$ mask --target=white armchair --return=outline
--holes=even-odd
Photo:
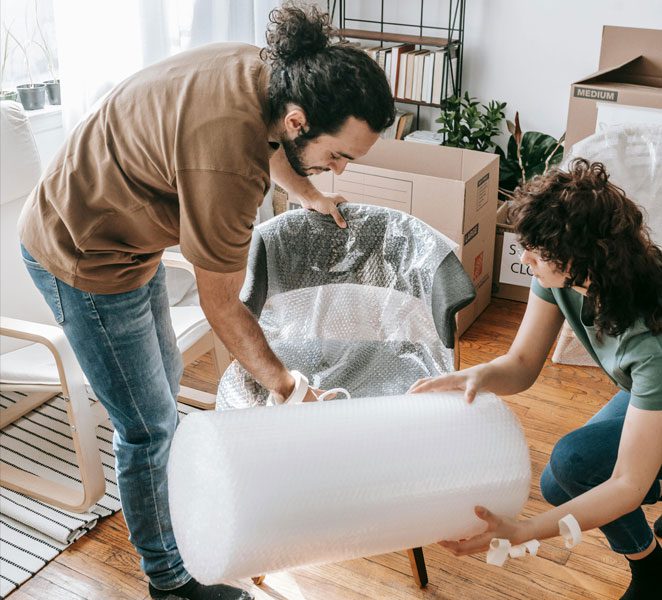
[[[59,393],[67,400],[67,410],[76,457],[82,480],[82,490],[36,476],[9,465],[3,465],[0,480],[1,485],[71,511],[83,512],[100,499],[105,492],[105,482],[96,436],[96,426],[108,417],[100,402],[90,402],[91,391],[61,328],[57,325],[48,306],[35,287],[23,265],[17,230],[17,220],[27,197],[38,181],[41,171],[39,156],[28,120],[19,103],[1,102],[1,129],[0,244],[1,313],[0,323],[0,389],[20,392],[25,395],[22,401],[0,409],[0,429],[5,427]],[[189,282],[183,282],[188,294],[182,294],[181,278],[169,276],[173,283],[171,297],[171,316],[184,364],[188,364],[208,352],[213,352],[219,377],[231,360],[227,352],[215,336],[196,301],[192,266],[178,252],[168,252],[163,259],[167,267],[188,271]],[[215,395],[183,386],[179,400],[200,408],[214,408]]]
[[[0,428],[5,427],[59,393],[65,398],[77,464],[80,470],[82,487],[74,487],[29,473],[9,464],[2,465],[0,483],[8,488],[68,510],[83,512],[101,498],[105,491],[105,483],[95,430],[97,422],[103,415],[92,409],[86,392],[83,374],[61,329],[57,327],[50,311],[31,281],[22,263],[16,224],[26,198],[39,179],[41,168],[39,156],[28,120],[19,103],[1,102],[0,243],[1,306],[0,327],[0,390],[10,390],[25,393],[24,399],[0,410]],[[48,356],[54,373],[45,378],[39,378],[39,361],[33,363],[31,358]],[[13,374],[12,367],[19,367]]]

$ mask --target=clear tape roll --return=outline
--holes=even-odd
[[[528,497],[530,477],[528,447],[516,418],[494,394],[480,394],[472,404],[467,404],[461,393],[408,395],[248,408],[244,410],[193,413],[184,418],[176,432],[171,449],[168,470],[170,509],[177,544],[187,570],[201,582],[207,584],[306,565],[334,562],[427,545],[442,540],[458,540],[480,533],[485,525],[474,513],[474,506],[481,505],[498,514],[516,516]]]
[[[500,567],[503,566],[508,558],[522,558],[528,551],[531,556],[536,556],[540,545],[539,540],[530,540],[518,545],[512,546],[508,539],[495,538],[491,540],[486,559],[486,563]]]
[[[302,403],[309,388],[308,383],[308,379],[298,371],[294,370],[290,371],[290,373],[293,377],[295,381],[295,385],[293,390],[289,397],[282,403],[286,404],[295,404]],[[269,394],[269,401],[273,404],[279,404],[275,400],[273,394]]]
[[[518,545],[512,546],[509,540],[500,538],[493,538],[490,543],[486,558],[486,563],[500,567],[503,566],[508,558],[522,558],[528,551],[532,556],[536,556],[540,543],[538,540],[533,539]],[[572,514],[569,514],[558,521],[560,535],[563,537],[566,548],[571,549],[580,543],[582,538],[581,529],[577,520]]]
[[[582,533],[578,522],[572,514],[569,514],[558,521],[560,535],[563,537],[566,548],[571,549],[580,543],[582,538]]]

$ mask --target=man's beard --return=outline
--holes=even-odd
[[[289,162],[293,170],[300,176],[307,177],[311,175],[304,166],[303,161],[303,151],[310,140],[300,137],[293,140],[284,137],[280,141]]]

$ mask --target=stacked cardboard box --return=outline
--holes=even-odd
[[[610,125],[632,122],[660,122],[660,110],[662,106],[662,30],[604,26],[603,31],[598,71],[571,84],[565,145],[566,153],[577,142]],[[518,247],[512,229],[505,218],[506,205],[498,212],[495,254],[493,296],[525,302],[528,298],[531,276],[524,266],[518,264]]]

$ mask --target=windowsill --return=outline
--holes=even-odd
[[[43,109],[31,110],[24,111],[30,120],[35,119],[39,119],[47,115],[52,115],[56,114],[61,115],[62,111],[62,105],[50,105],[46,104]]]
[[[44,108],[35,110],[25,111],[31,126],[34,133],[37,134],[47,131],[60,130],[63,126],[62,109],[61,105],[46,105]]]

